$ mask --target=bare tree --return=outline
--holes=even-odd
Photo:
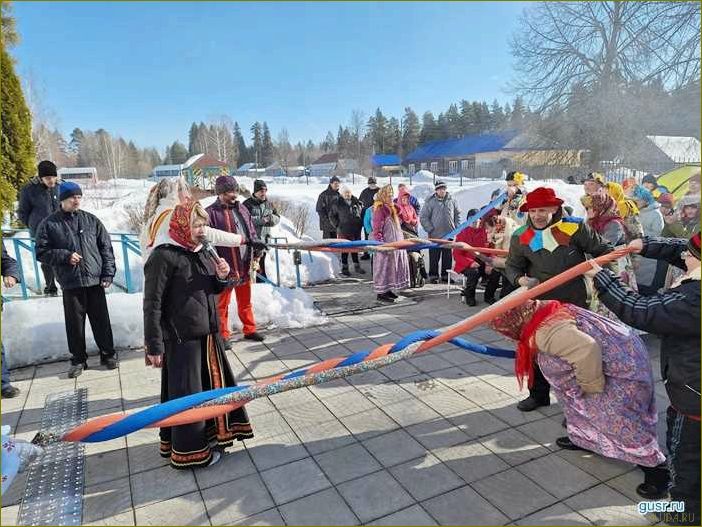
[[[290,143],[287,128],[282,128],[278,134],[275,146],[277,153],[278,160],[286,174],[291,161],[294,157],[293,149]]]
[[[659,78],[670,89],[683,86],[700,76],[700,2],[669,2],[599,1],[595,2],[539,2],[526,10],[511,43],[512,52],[516,60],[517,79],[512,83],[515,90],[525,95],[542,110],[557,104],[565,105],[576,85],[590,91],[609,92],[618,87],[636,84],[644,84]]]
[[[355,148],[355,158],[360,168],[362,165],[361,152],[363,131],[364,131],[367,119],[365,113],[359,109],[353,109],[351,115],[349,124],[349,128],[352,134]]]

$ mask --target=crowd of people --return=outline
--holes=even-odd
[[[467,306],[476,306],[478,286],[484,285],[484,303],[492,304],[516,291],[533,287],[591,258],[610,253],[617,246],[629,246],[631,256],[622,257],[603,268],[592,262],[592,270],[491,320],[492,328],[517,342],[515,371],[520,387],[525,380],[530,394],[516,406],[525,413],[550,404],[552,390],[563,407],[567,434],[555,441],[563,449],[586,450],[640,466],[645,478],[635,491],[645,499],[671,498],[685,503],[687,517],[667,519],[668,523],[698,523],[700,503],[700,174],[691,177],[686,193],[678,199],[652,177],[618,183],[592,172],[582,180],[585,218],[578,218],[550,186],[526,190],[524,173],[509,172],[504,187],[494,191],[493,198],[505,192],[505,201],[461,230],[454,238],[475,248],[503,249],[506,258],[457,249],[429,249],[428,273],[420,250],[342,252],[341,273],[350,277],[349,253],[355,274],[365,276],[362,260],[370,262],[377,301],[393,304],[404,289],[447,280],[449,271],[465,275],[463,297]],[[252,284],[257,273],[265,277],[263,262],[270,230],[281,218],[267,198],[267,183],[257,179],[251,197],[240,203],[241,188],[233,176],[220,176],[215,183],[216,200],[205,209],[192,198],[184,182],[163,180],[151,189],[145,208],[145,227],[140,235],[144,264],[144,326],[147,363],[161,369],[161,401],[237,384],[224,352],[234,344],[228,306],[234,293],[244,338],[260,342],[251,301]],[[89,319],[104,367],[118,367],[105,294],[115,275],[115,260],[109,234],[97,217],[81,209],[82,189],[72,182],[57,183],[56,166],[43,160],[34,179],[21,191],[19,216],[30,228],[45,278],[47,295],[59,294],[54,279],[61,286],[67,339],[71,358],[70,377],[78,377],[87,366],[84,322]],[[334,176],[315,204],[323,239],[370,240],[384,244],[412,238],[446,238],[465,220],[477,217],[477,208],[464,215],[443,181],[436,181],[433,194],[421,204],[405,184],[379,186],[372,176],[358,198]],[[161,452],[176,469],[212,465],[233,441],[254,437],[246,411],[241,409],[209,421],[160,429]],[[642,331],[661,337],[661,375],[671,403],[667,410],[667,456],[658,444],[653,373]],[[13,261],[3,248],[2,273],[6,288],[20,280]],[[2,395],[9,398],[17,394],[7,375],[3,349]]]

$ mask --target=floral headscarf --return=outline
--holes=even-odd
[[[192,240],[192,224],[198,218],[207,221],[208,216],[199,202],[190,200],[175,206],[169,224],[169,236],[178,244],[192,251],[199,245]]]
[[[612,197],[608,195],[597,194],[590,196],[582,196],[581,201],[585,208],[593,211],[593,217],[588,217],[587,223],[597,232],[601,233],[609,222],[613,221],[617,221],[621,223],[622,219],[615,201]]]
[[[529,300],[523,304],[508,311],[487,323],[490,328],[511,339],[517,341],[517,348],[515,358],[515,373],[520,389],[523,387],[523,382],[526,377],[528,387],[532,387],[535,378],[534,365],[538,351],[535,342],[536,331],[547,321],[552,321],[558,319],[573,319],[572,315],[559,301],[551,300],[547,301]]]

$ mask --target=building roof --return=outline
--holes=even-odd
[[[160,171],[168,171],[181,170],[183,166],[184,165],[178,164],[172,164],[168,165],[158,165],[153,168],[153,172]]]
[[[451,139],[428,142],[421,145],[416,149],[405,157],[404,161],[408,162],[447,157],[457,157],[471,155],[479,153],[499,151],[505,149],[511,141],[519,135],[519,132],[514,130],[497,133],[473,135]]]
[[[396,154],[376,154],[371,156],[371,162],[374,167],[401,165],[401,158]]]
[[[244,171],[253,170],[257,168],[257,164],[254,162],[250,162],[242,165],[236,170],[240,171]]]
[[[66,173],[97,173],[97,169],[94,167],[62,167],[57,170],[58,176]]]
[[[671,160],[678,162],[700,162],[700,151],[701,145],[699,140],[694,137],[668,136],[658,136],[650,135],[646,137]]]
[[[209,154],[198,154],[191,157],[184,163],[182,168],[186,169],[192,166],[195,166],[200,168],[211,167],[215,166],[224,167],[229,166],[224,162],[219,160],[215,157]]]
[[[340,156],[338,153],[328,153],[324,154],[313,162],[312,161],[311,165],[327,164],[332,163],[338,163]]]

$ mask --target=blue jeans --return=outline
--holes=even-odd
[[[2,361],[2,390],[11,385],[10,384],[10,374],[6,364],[6,360],[4,350],[4,344],[2,347],[1,363]]]

